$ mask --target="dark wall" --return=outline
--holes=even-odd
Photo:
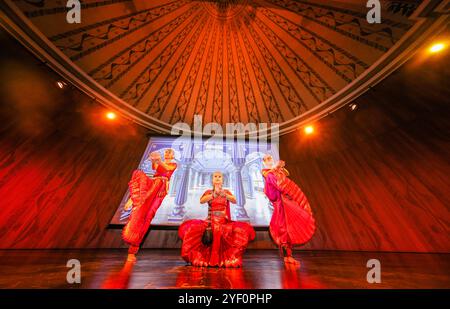
[[[307,137],[300,131],[281,137],[281,155],[285,160],[292,176],[308,196],[317,219],[318,231],[312,241],[304,248],[323,249],[440,252],[450,252],[450,180],[450,71],[449,52],[440,55],[430,56],[419,54],[387,79],[356,100],[359,108],[353,112],[344,108],[316,123],[316,133]]]
[[[126,189],[132,171],[137,165],[147,144],[146,131],[122,118],[109,122],[104,116],[106,109],[74,89],[61,90],[54,85],[58,77],[52,74],[48,68],[35,60],[24,49],[2,32],[0,36],[1,53],[0,64],[0,248],[57,248],[97,246],[104,238],[104,232]]]

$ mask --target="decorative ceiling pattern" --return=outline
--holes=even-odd
[[[140,112],[169,125],[179,122],[191,124],[195,115],[201,115],[204,122],[287,123],[319,106],[363,74],[399,41],[415,24],[409,17],[422,1],[382,1],[382,24],[369,24],[366,20],[367,9],[363,0],[313,1],[270,0],[198,1],[91,0],[81,2],[82,23],[69,25],[66,21],[66,1],[17,0],[13,2],[38,30],[74,63],[100,85]]]

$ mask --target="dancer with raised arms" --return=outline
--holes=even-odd
[[[271,237],[279,247],[286,264],[293,264],[300,267],[300,262],[294,259],[292,255],[292,249],[294,245],[300,245],[305,243],[310,240],[315,231],[315,223],[309,203],[306,197],[300,188],[288,177],[289,173],[285,168],[285,163],[281,160],[275,164],[272,156],[268,154],[263,157],[264,168],[262,174],[265,180],[264,192],[274,207],[269,229]]]
[[[135,256],[139,249],[144,237],[147,232],[156,213],[168,192],[170,178],[177,167],[176,163],[171,161],[174,159],[174,150],[169,148],[165,150],[163,161],[159,152],[152,152],[149,157],[152,163],[152,169],[156,171],[153,177],[149,177],[141,170],[135,170],[129,183],[130,197],[125,206],[126,211],[131,208],[132,210],[128,223],[125,226],[122,233],[123,240],[129,244],[128,256],[127,260],[132,261],[136,260]]]

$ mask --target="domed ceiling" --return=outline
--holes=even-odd
[[[16,0],[8,6],[12,12],[17,7],[15,24],[23,23],[20,27],[37,45],[47,44],[55,52],[49,56],[64,69],[60,69],[69,79],[102,102],[116,107],[141,124],[167,133],[172,123],[183,122],[191,125],[195,115],[201,115],[204,122],[280,123],[283,128],[290,128],[338,107],[359,93],[363,92],[381,77],[377,77],[384,68],[396,68],[408,55],[398,58],[418,36],[431,29],[434,24],[430,23],[419,32],[416,24],[420,17],[412,18],[422,1],[382,1],[382,24],[369,24],[366,19],[366,1],[355,0],[329,1],[301,1],[279,0],[257,1],[244,0],[226,1],[163,1],[114,0],[106,1],[81,1],[81,24],[66,23],[66,1]]]

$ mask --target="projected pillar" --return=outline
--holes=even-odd
[[[254,181],[253,177],[252,172],[251,170],[248,170],[247,180],[248,188],[248,195],[250,199],[253,199],[254,197]]]
[[[175,206],[169,216],[168,221],[182,221],[186,212],[184,204],[185,204],[187,200],[190,176],[191,165],[193,160],[193,145],[194,144],[190,143],[184,146],[183,153],[181,160],[180,172],[180,179],[177,188],[175,199]]]
[[[194,171],[194,174],[192,178],[192,184],[191,188],[196,189],[197,187],[197,181],[198,173],[195,169]]]
[[[194,187],[195,179],[196,171],[192,169],[191,169],[190,173],[189,188],[189,189],[193,189]]]
[[[234,167],[233,173],[234,175],[234,193],[236,197],[236,203],[235,212],[236,220],[241,221],[249,221],[249,218],[244,206],[246,202],[242,176],[241,172],[243,167],[245,163],[245,151],[241,148],[244,146],[234,143],[233,150],[233,157],[232,159]]]
[[[171,179],[169,186],[169,196],[173,197],[177,195],[176,194],[177,190],[176,190],[179,177],[178,171],[176,170],[172,176]]]
[[[205,174],[202,172],[200,175],[200,187],[204,187],[205,185]]]

